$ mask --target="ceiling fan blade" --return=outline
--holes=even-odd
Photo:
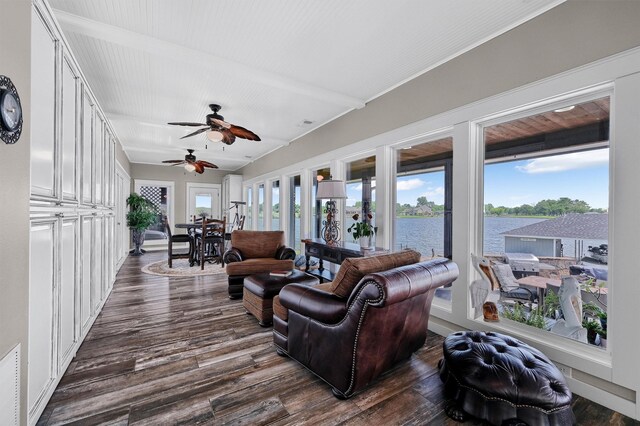
[[[198,123],[188,122],[169,122],[168,125],[190,126],[194,127],[207,126],[207,124]]]
[[[234,143],[236,138],[233,133],[229,130],[225,129],[221,129],[220,132],[222,133],[223,137],[222,142],[225,144],[230,145]]]
[[[197,161],[204,167],[213,168],[218,168],[218,166],[214,164],[204,160]]]
[[[195,170],[194,171],[199,174],[202,174],[204,171],[204,167],[199,163],[201,162],[193,162],[195,163],[191,163],[195,168]]]
[[[261,140],[259,136],[253,132],[243,127],[235,125],[231,125],[229,129],[230,132],[236,136],[240,138],[257,141]]]
[[[165,160],[161,162],[163,163],[167,163],[176,165],[185,163],[185,161],[183,160]]]
[[[223,128],[228,129],[232,126],[231,124],[226,122],[226,121],[214,118],[211,118],[211,121],[218,126]]]
[[[189,134],[180,138],[181,139],[182,139],[193,136],[197,135],[206,131],[209,130],[209,127],[205,127],[207,128],[203,128]]]

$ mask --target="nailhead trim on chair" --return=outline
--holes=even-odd
[[[365,287],[370,284],[374,284],[378,289],[382,295],[377,299],[372,301],[366,300],[363,309],[361,313],[356,331],[356,335],[354,341],[350,385],[344,394],[345,396],[350,393],[350,392],[353,387],[355,379],[355,370],[357,354],[357,348],[361,326],[365,315],[368,308],[370,304],[380,302],[384,297],[384,292],[382,287],[377,282],[372,280],[364,283],[361,288],[357,295],[354,299],[354,303],[358,299],[362,291],[364,291]],[[353,305],[353,303],[348,309],[347,314]]]

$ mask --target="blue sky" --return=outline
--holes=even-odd
[[[608,163],[609,149],[566,154],[540,158],[492,164],[485,167],[485,204],[491,203],[495,206],[515,207],[524,204],[534,205],[544,199],[557,199],[563,197],[584,200],[593,208],[608,208]],[[415,205],[418,197],[423,196],[437,204],[444,204],[444,171],[399,177],[397,185],[397,203]],[[361,184],[347,184],[348,206],[361,198]]]

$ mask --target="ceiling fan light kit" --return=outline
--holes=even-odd
[[[224,136],[220,131],[216,130],[210,130],[206,132],[206,136],[209,141],[214,142],[221,142],[224,138]]]

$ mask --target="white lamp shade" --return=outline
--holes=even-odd
[[[192,164],[190,163],[186,163],[184,167],[186,171],[191,172],[195,171],[196,167]]]
[[[206,136],[210,141],[215,142],[219,142],[223,140],[224,136],[220,131],[214,130],[210,130],[206,132]]]
[[[346,199],[345,183],[340,180],[333,180],[329,179],[318,182],[318,187],[316,197],[318,199]]]

